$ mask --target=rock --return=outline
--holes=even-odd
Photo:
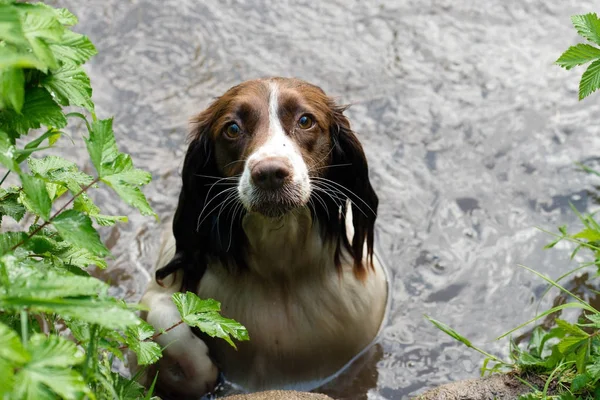
[[[449,383],[427,391],[414,399],[418,400],[516,400],[520,395],[528,393],[532,390],[520,381],[512,374],[499,374],[477,379],[472,379]]]
[[[332,398],[323,394],[303,392],[291,391],[274,390],[272,391],[266,391],[249,394],[235,395],[226,397],[223,399],[232,400],[332,400]]]

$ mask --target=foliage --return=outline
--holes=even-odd
[[[113,359],[124,359],[123,351],[128,348],[135,352],[140,364],[152,364],[161,357],[161,348],[151,340],[164,332],[156,332],[136,315],[137,307],[108,295],[108,285],[89,275],[87,267],[105,268],[109,252],[93,225],[106,226],[128,221],[126,216],[104,215],[87,193],[106,185],[124,201],[145,215],[156,216],[140,189],[151,180],[150,173],[134,168],[131,156],[118,151],[111,119],[96,119],[90,81],[82,66],[97,51],[88,38],[69,29],[78,19],[66,9],[55,9],[41,3],[29,4],[0,0],[0,165],[0,274],[0,397],[4,399],[105,398],[131,399],[144,397],[144,389],[134,381],[121,376],[111,370]],[[182,319],[213,336],[222,337],[233,345],[230,335],[239,340],[248,340],[244,327],[219,315],[220,305],[213,300],[201,300],[191,293],[174,295],[177,307],[184,312]],[[82,172],[75,163],[54,155],[39,157],[38,153],[54,146],[62,137],[68,118],[80,118],[88,128],[84,140],[96,176]],[[20,185],[2,188],[10,173]],[[81,112],[65,113],[65,106],[81,108]]]
[[[569,47],[559,58],[555,63],[568,70],[576,66],[591,63],[583,74],[579,86],[579,100],[583,99],[595,91],[600,88],[600,48],[595,46],[600,46],[600,20],[595,13],[591,13],[584,15],[578,15],[572,16],[572,22],[578,34],[592,44],[582,43]]]
[[[486,356],[481,370],[482,374],[515,370],[526,384],[527,378],[533,374],[544,379],[543,387],[532,387],[531,393],[521,396],[520,400],[554,399],[567,400],[585,400],[600,399],[600,311],[584,300],[560,285],[561,280],[585,268],[596,268],[596,278],[600,277],[600,223],[594,215],[582,215],[572,206],[583,225],[583,229],[574,234],[570,234],[565,226],[558,227],[559,234],[547,232],[555,236],[554,240],[546,246],[548,250],[560,242],[567,241],[575,244],[571,259],[583,249],[590,260],[553,280],[525,266],[521,267],[535,274],[549,284],[548,290],[553,287],[558,289],[571,300],[540,313],[530,320],[507,332],[497,339],[505,338],[516,331],[549,315],[557,316],[562,310],[571,308],[582,310],[577,322],[573,323],[557,318],[553,321],[553,326],[547,329],[540,325],[535,326],[531,332],[528,344],[523,348],[510,340],[510,353],[511,361],[504,361],[478,348],[447,325],[427,317],[437,327],[455,339]],[[571,47],[557,60],[557,64],[567,69],[593,61],[581,79],[579,95],[580,101],[600,87],[600,49],[588,44],[579,44]],[[572,16],[572,21],[578,33],[590,42],[600,45],[600,19],[594,14]],[[600,177],[600,172],[580,164],[583,171]]]

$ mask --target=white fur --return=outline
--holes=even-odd
[[[286,133],[283,128],[278,115],[279,89],[277,83],[273,81],[269,83],[270,94],[269,99],[269,133],[266,142],[259,147],[254,153],[249,156],[238,185],[238,192],[240,200],[245,207],[249,210],[257,194],[253,186],[251,178],[251,171],[256,163],[266,158],[273,157],[277,157],[285,159],[291,167],[291,184],[295,187],[299,188],[303,204],[307,203],[311,193],[309,176],[307,167],[297,146]]]
[[[248,238],[250,271],[241,275],[230,272],[216,260],[211,261],[200,283],[198,293],[201,298],[213,298],[221,302],[223,314],[244,324],[250,333],[250,342],[238,343],[237,352],[221,339],[209,342],[212,353],[229,380],[249,390],[280,388],[312,389],[348,363],[352,357],[368,346],[377,334],[384,314],[387,295],[386,274],[376,258],[375,271],[370,271],[365,281],[361,282],[355,278],[349,258],[339,274],[333,264],[334,244],[321,239],[318,223],[313,221],[307,207],[287,214],[280,220],[267,218],[255,213],[247,214],[243,222],[243,228]],[[183,390],[187,384],[196,387],[209,387],[215,383],[214,365],[207,355],[204,343],[191,332],[190,328],[183,325],[161,337],[161,344],[169,344],[165,352],[169,358],[181,360],[181,366],[192,365],[193,369],[180,384]],[[181,273],[167,281],[164,288],[152,282],[142,301],[150,310],[147,319],[155,328],[164,329],[179,319],[179,313],[169,297],[181,286]],[[158,267],[164,265],[174,254],[174,238],[169,235],[161,252]],[[351,211],[347,216],[347,223],[351,225]]]

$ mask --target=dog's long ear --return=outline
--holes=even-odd
[[[217,106],[215,102],[210,107],[199,115],[192,121],[193,127],[190,136],[191,140],[185,158],[182,171],[182,186],[172,228],[176,243],[176,253],[173,259],[166,265],[156,271],[156,278],[159,282],[168,275],[180,269],[184,270],[184,291],[187,287],[192,291],[196,292],[196,286],[205,271],[205,258],[209,244],[205,237],[205,232],[199,229],[199,220],[206,200],[208,187],[205,180],[205,176],[217,176],[218,172],[214,155],[214,146],[210,136],[211,129],[217,110]]]
[[[333,147],[331,165],[346,165],[339,168],[330,168],[329,173],[330,179],[342,186],[342,190],[351,202],[354,232],[354,236],[351,245],[348,241],[345,232],[345,223],[342,229],[343,235],[342,240],[354,258],[354,272],[359,277],[364,277],[367,267],[373,268],[374,234],[374,226],[377,214],[378,198],[370,183],[368,165],[363,148],[352,129],[348,120],[343,114],[347,107],[332,106],[333,114],[333,121],[330,128]],[[366,263],[363,262],[365,241],[367,246],[367,252]]]

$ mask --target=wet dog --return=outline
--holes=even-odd
[[[239,343],[237,352],[223,340],[197,336],[189,327],[181,325],[156,339],[165,348],[163,359],[158,363],[160,388],[178,398],[200,395],[214,388],[219,370],[231,381],[249,390],[298,387],[310,388],[340,369],[375,339],[383,318],[387,295],[386,277],[383,268],[374,256],[374,226],[377,214],[378,199],[370,183],[367,161],[362,147],[341,108],[318,87],[297,79],[271,78],[245,82],[230,89],[193,120],[191,139],[182,170],[183,183],[172,227],[164,240],[157,266],[156,281],[151,283],[141,302],[150,308],[144,318],[158,330],[165,330],[181,319],[170,295],[178,291],[193,291],[203,298],[214,298],[222,303],[222,313],[246,326],[251,341]]]

